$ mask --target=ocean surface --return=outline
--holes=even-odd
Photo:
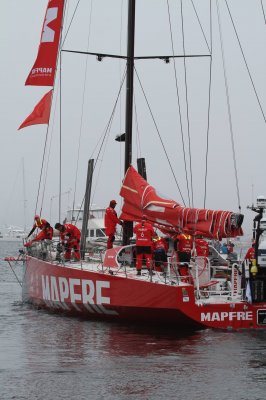
[[[0,242],[0,400],[14,399],[37,400],[127,399],[162,400],[174,399],[191,400],[197,399],[226,400],[266,400],[266,331],[226,332],[209,330],[194,332],[178,333],[173,331],[128,325],[86,321],[54,315],[33,308],[21,302],[21,288],[9,266],[3,259],[6,255],[15,255],[19,247],[19,243]],[[17,265],[14,270],[21,280],[21,267]]]

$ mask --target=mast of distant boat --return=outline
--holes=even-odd
[[[22,160],[22,164],[23,182],[23,200],[24,218],[24,232],[26,232],[27,226],[27,208],[26,191],[25,176],[24,159],[23,157]]]

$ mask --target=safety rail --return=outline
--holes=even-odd
[[[225,290],[227,289],[221,290],[205,289],[201,290],[195,294],[198,300],[205,300],[211,298],[213,303],[213,301],[215,297],[219,303],[222,299],[227,301],[234,302],[238,302],[243,300],[244,298],[244,289],[243,289],[239,292],[238,296],[233,296],[232,290]]]
[[[56,242],[51,240],[45,239],[45,240],[32,243],[32,245],[26,248],[26,254],[33,257],[40,259],[44,261],[56,261],[57,254],[57,250],[55,246]]]
[[[63,245],[57,240],[50,240],[46,239],[41,241],[35,242],[33,242],[31,246],[27,247],[25,251],[27,255],[44,261],[52,262],[56,262],[60,263],[64,265],[65,263],[64,255],[65,249],[64,245]]]
[[[217,298],[222,299],[233,302],[236,301],[240,301],[244,300],[245,296],[245,289],[239,285],[235,284],[235,277],[232,272],[231,276],[218,278],[213,277],[208,284],[197,287],[196,292],[196,297],[199,299],[206,299],[211,297],[212,299]]]
[[[243,293],[238,290],[233,292],[233,283],[226,279],[216,279],[211,272],[211,266],[208,258],[200,257],[196,257],[192,259],[190,264],[178,262],[175,256],[168,257],[167,263],[161,263],[161,270],[157,269],[154,260],[150,268],[142,269],[143,273],[142,279],[146,278],[152,282],[154,281],[172,285],[193,284],[195,289],[195,295],[197,299],[205,299],[212,296],[235,299],[243,297]],[[103,251],[85,253],[85,262],[75,263],[76,267],[83,269],[95,271],[95,268],[103,273],[114,275],[123,273],[125,277],[132,276],[132,271],[136,272],[135,265],[135,261],[134,257],[129,260],[122,255],[120,259],[118,268],[104,266],[103,259]],[[27,254],[20,255],[20,259],[26,255],[34,257],[44,261],[65,265],[64,254],[64,247],[58,241],[44,240],[44,241],[33,243],[31,247],[28,247],[23,251]],[[17,259],[10,259],[11,262]],[[214,268],[217,270],[217,266]]]

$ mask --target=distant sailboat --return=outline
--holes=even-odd
[[[13,241],[22,243],[23,239],[25,239],[27,234],[25,230],[21,227],[17,226],[10,226],[8,227],[0,227],[0,241]]]
[[[0,226],[0,241],[13,241],[22,243],[25,238],[26,238],[27,234],[27,208],[26,191],[25,170],[24,162],[24,158],[23,157],[21,163],[19,166],[19,173],[22,169],[22,174],[23,208],[23,218],[24,224],[22,228],[22,226],[3,224],[3,226]]]

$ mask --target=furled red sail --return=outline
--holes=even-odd
[[[24,85],[45,86],[53,86],[55,74],[58,50],[64,6],[64,0],[49,0],[44,20],[38,54],[35,62]]]
[[[124,220],[135,221],[139,220],[144,216],[162,231],[174,234],[175,233],[184,232],[193,235],[201,235],[205,237],[218,239],[243,235],[241,227],[243,219],[243,215],[234,213],[229,211],[217,211],[206,209],[187,208],[172,200],[158,196],[155,189],[144,180],[132,166],[130,166],[124,179],[120,194],[124,198],[124,202],[120,218]]]
[[[26,127],[31,125],[44,124],[48,124],[49,122],[51,106],[53,89],[52,89],[47,93],[45,94],[35,107],[31,114],[25,119],[18,129],[18,130]]]

